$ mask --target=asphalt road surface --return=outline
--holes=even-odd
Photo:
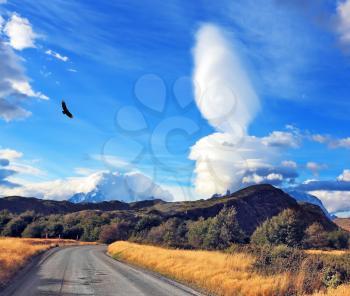
[[[45,295],[49,296],[60,295],[68,296],[79,295],[100,295],[107,296],[111,295],[130,296],[136,295],[163,296],[178,296],[201,295],[201,294],[191,289],[170,280],[149,272],[126,265],[111,258],[105,254],[106,248],[103,246],[80,246],[74,247],[62,248],[48,256],[29,269],[17,279],[4,291],[0,295],[26,296],[37,295]]]

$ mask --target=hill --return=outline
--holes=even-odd
[[[6,197],[0,198],[0,211],[5,209],[12,213],[19,214],[23,213],[27,211],[33,211],[37,213],[46,215],[55,214],[63,214],[77,212],[87,210],[113,211],[122,210],[136,210],[145,207],[149,207],[154,205],[158,203],[165,203],[161,200],[151,200],[128,203],[124,202],[117,201],[113,201],[96,203],[74,203],[67,201],[62,201],[44,200],[31,197],[9,196],[11,197]]]
[[[334,219],[334,221],[337,225],[343,229],[349,231],[350,233],[350,218],[338,218]]]
[[[114,212],[115,217],[125,217],[136,222],[142,216],[149,216],[158,217],[160,221],[165,221],[171,218],[177,218],[181,220],[197,220],[201,217],[206,218],[214,217],[225,207],[235,207],[237,214],[237,219],[240,226],[245,233],[249,235],[253,233],[256,228],[266,220],[277,215],[285,209],[293,209],[303,217],[305,225],[309,225],[315,222],[319,222],[327,230],[333,230],[337,228],[335,224],[327,218],[320,207],[306,203],[299,204],[296,200],[281,190],[276,188],[271,185],[254,185],[231,194],[231,193],[221,197],[216,197],[206,200],[174,202],[167,202],[160,200],[156,200],[142,201],[130,203],[115,201],[96,203],[74,203],[67,201],[57,201],[41,200],[33,198],[15,197],[6,197],[0,199],[0,210],[6,209],[12,213],[18,214],[28,211],[33,211],[44,215],[57,214],[64,214],[85,211],[93,211]]]

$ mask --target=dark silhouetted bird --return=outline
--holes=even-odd
[[[62,101],[62,110],[63,108],[62,113],[65,114],[67,117],[72,118],[73,118],[73,115],[72,114],[68,109],[66,105],[65,101]]]

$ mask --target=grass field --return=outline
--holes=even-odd
[[[262,276],[252,272],[251,268],[254,258],[246,254],[227,254],[219,252],[178,250],[171,250],[158,247],[141,245],[127,242],[117,242],[109,245],[108,252],[116,258],[124,260],[133,264],[147,268],[212,293],[225,296],[240,295],[254,296],[265,295],[285,295],[288,288],[288,274],[283,274],[272,277]]]
[[[112,244],[108,247],[108,251],[113,257],[157,272],[169,277],[216,295],[231,296],[235,295],[248,296],[285,296],[291,285],[297,286],[300,277],[294,277],[288,273],[282,273],[271,276],[264,276],[253,270],[253,264],[255,259],[252,255],[241,253],[227,253],[211,251],[187,250],[177,250],[119,241]],[[312,295],[316,296],[350,296],[350,285],[342,285],[335,289],[330,289],[325,292],[319,292]]]
[[[69,245],[84,244],[73,240],[45,239],[4,238],[0,237],[0,287],[4,285],[22,268],[29,262],[32,257],[55,246],[60,245]]]

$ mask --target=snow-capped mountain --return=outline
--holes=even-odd
[[[153,182],[150,178],[138,172],[132,172],[123,174],[119,173],[101,172],[97,177],[95,185],[93,189],[87,192],[80,192],[75,194],[69,198],[69,201],[76,203],[85,202],[91,202],[96,203],[104,201],[118,200],[121,201],[128,202],[153,199],[161,199],[167,201],[173,200],[171,193],[163,189],[158,185]]]
[[[315,196],[305,192],[291,189],[284,189],[285,192],[298,201],[303,202],[312,203],[310,204],[318,205],[329,219],[335,218],[327,211],[327,210],[324,206],[321,200]]]

